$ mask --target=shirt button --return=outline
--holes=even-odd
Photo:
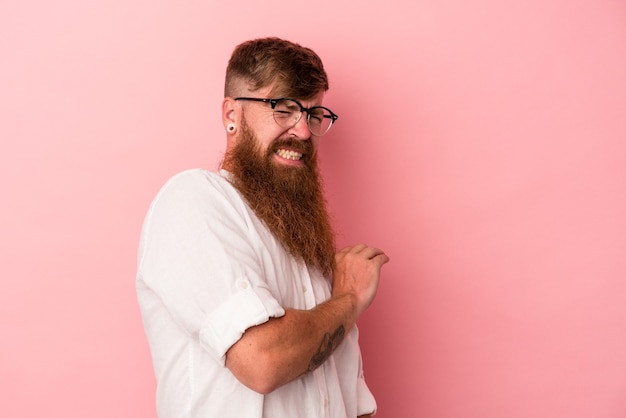
[[[324,408],[328,407],[328,399],[326,398],[324,398],[324,403],[323,401]]]
[[[239,283],[239,287],[243,289],[247,289],[248,287],[248,283],[245,281],[240,281]]]
[[[306,293],[308,290],[306,286],[304,284],[302,288],[303,293]]]

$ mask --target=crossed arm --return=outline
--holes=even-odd
[[[243,384],[260,393],[267,394],[305,373],[313,370],[323,363],[342,340],[352,321],[348,318],[348,314],[353,308],[354,303],[348,295],[328,301],[310,311],[286,309],[283,317],[271,319],[266,323],[248,329],[240,340],[229,349],[226,359],[226,365]]]
[[[381,266],[389,261],[388,257],[378,249],[360,244],[352,247],[346,247],[336,255],[336,267],[334,271],[332,295],[330,299],[311,310],[286,309],[283,317],[271,319],[265,323],[248,329],[239,341],[230,348],[226,356],[226,365],[243,384],[260,393],[267,394],[279,387],[320,366],[332,353],[353,326],[360,315],[371,303],[377,291]]]

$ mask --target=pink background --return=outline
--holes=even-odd
[[[47,1],[1,0],[0,5],[0,280],[0,417],[154,417],[154,379],[134,293],[135,257],[141,223],[150,200],[168,176],[188,167],[216,168],[226,143],[220,113],[224,67],[234,45],[253,36],[279,35],[314,48],[324,59],[332,84],[326,103],[342,117],[322,145],[324,173],[342,244],[364,241],[382,248],[391,256],[377,300],[360,321],[366,374],[379,402],[379,417],[520,417],[616,418],[626,416],[626,6],[622,0],[477,0],[264,2],[159,2],[135,0]]]

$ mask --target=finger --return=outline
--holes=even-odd
[[[337,255],[341,255],[340,254],[344,255],[348,253],[357,253],[361,251],[367,247],[365,244],[358,244],[351,246],[347,246],[343,248],[339,251],[338,250]]]
[[[373,258],[371,260],[377,263],[379,267],[380,267],[390,261],[390,259],[386,254],[382,253],[380,254],[379,254]]]
[[[378,248],[374,247],[365,247],[360,251],[361,255],[368,259],[372,259],[380,255],[384,255],[384,252]]]
[[[350,252],[357,253],[359,253],[364,250],[367,249],[367,245],[362,243],[360,243],[355,245],[350,248]]]

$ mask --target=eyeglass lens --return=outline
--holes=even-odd
[[[298,103],[292,100],[286,99],[282,99],[277,102],[273,110],[274,118],[279,125],[285,128],[293,126],[299,121],[302,116],[302,112]],[[313,135],[320,136],[326,133],[330,128],[333,122],[330,111],[322,107],[314,107],[307,111],[308,115],[307,122],[309,129]]]

